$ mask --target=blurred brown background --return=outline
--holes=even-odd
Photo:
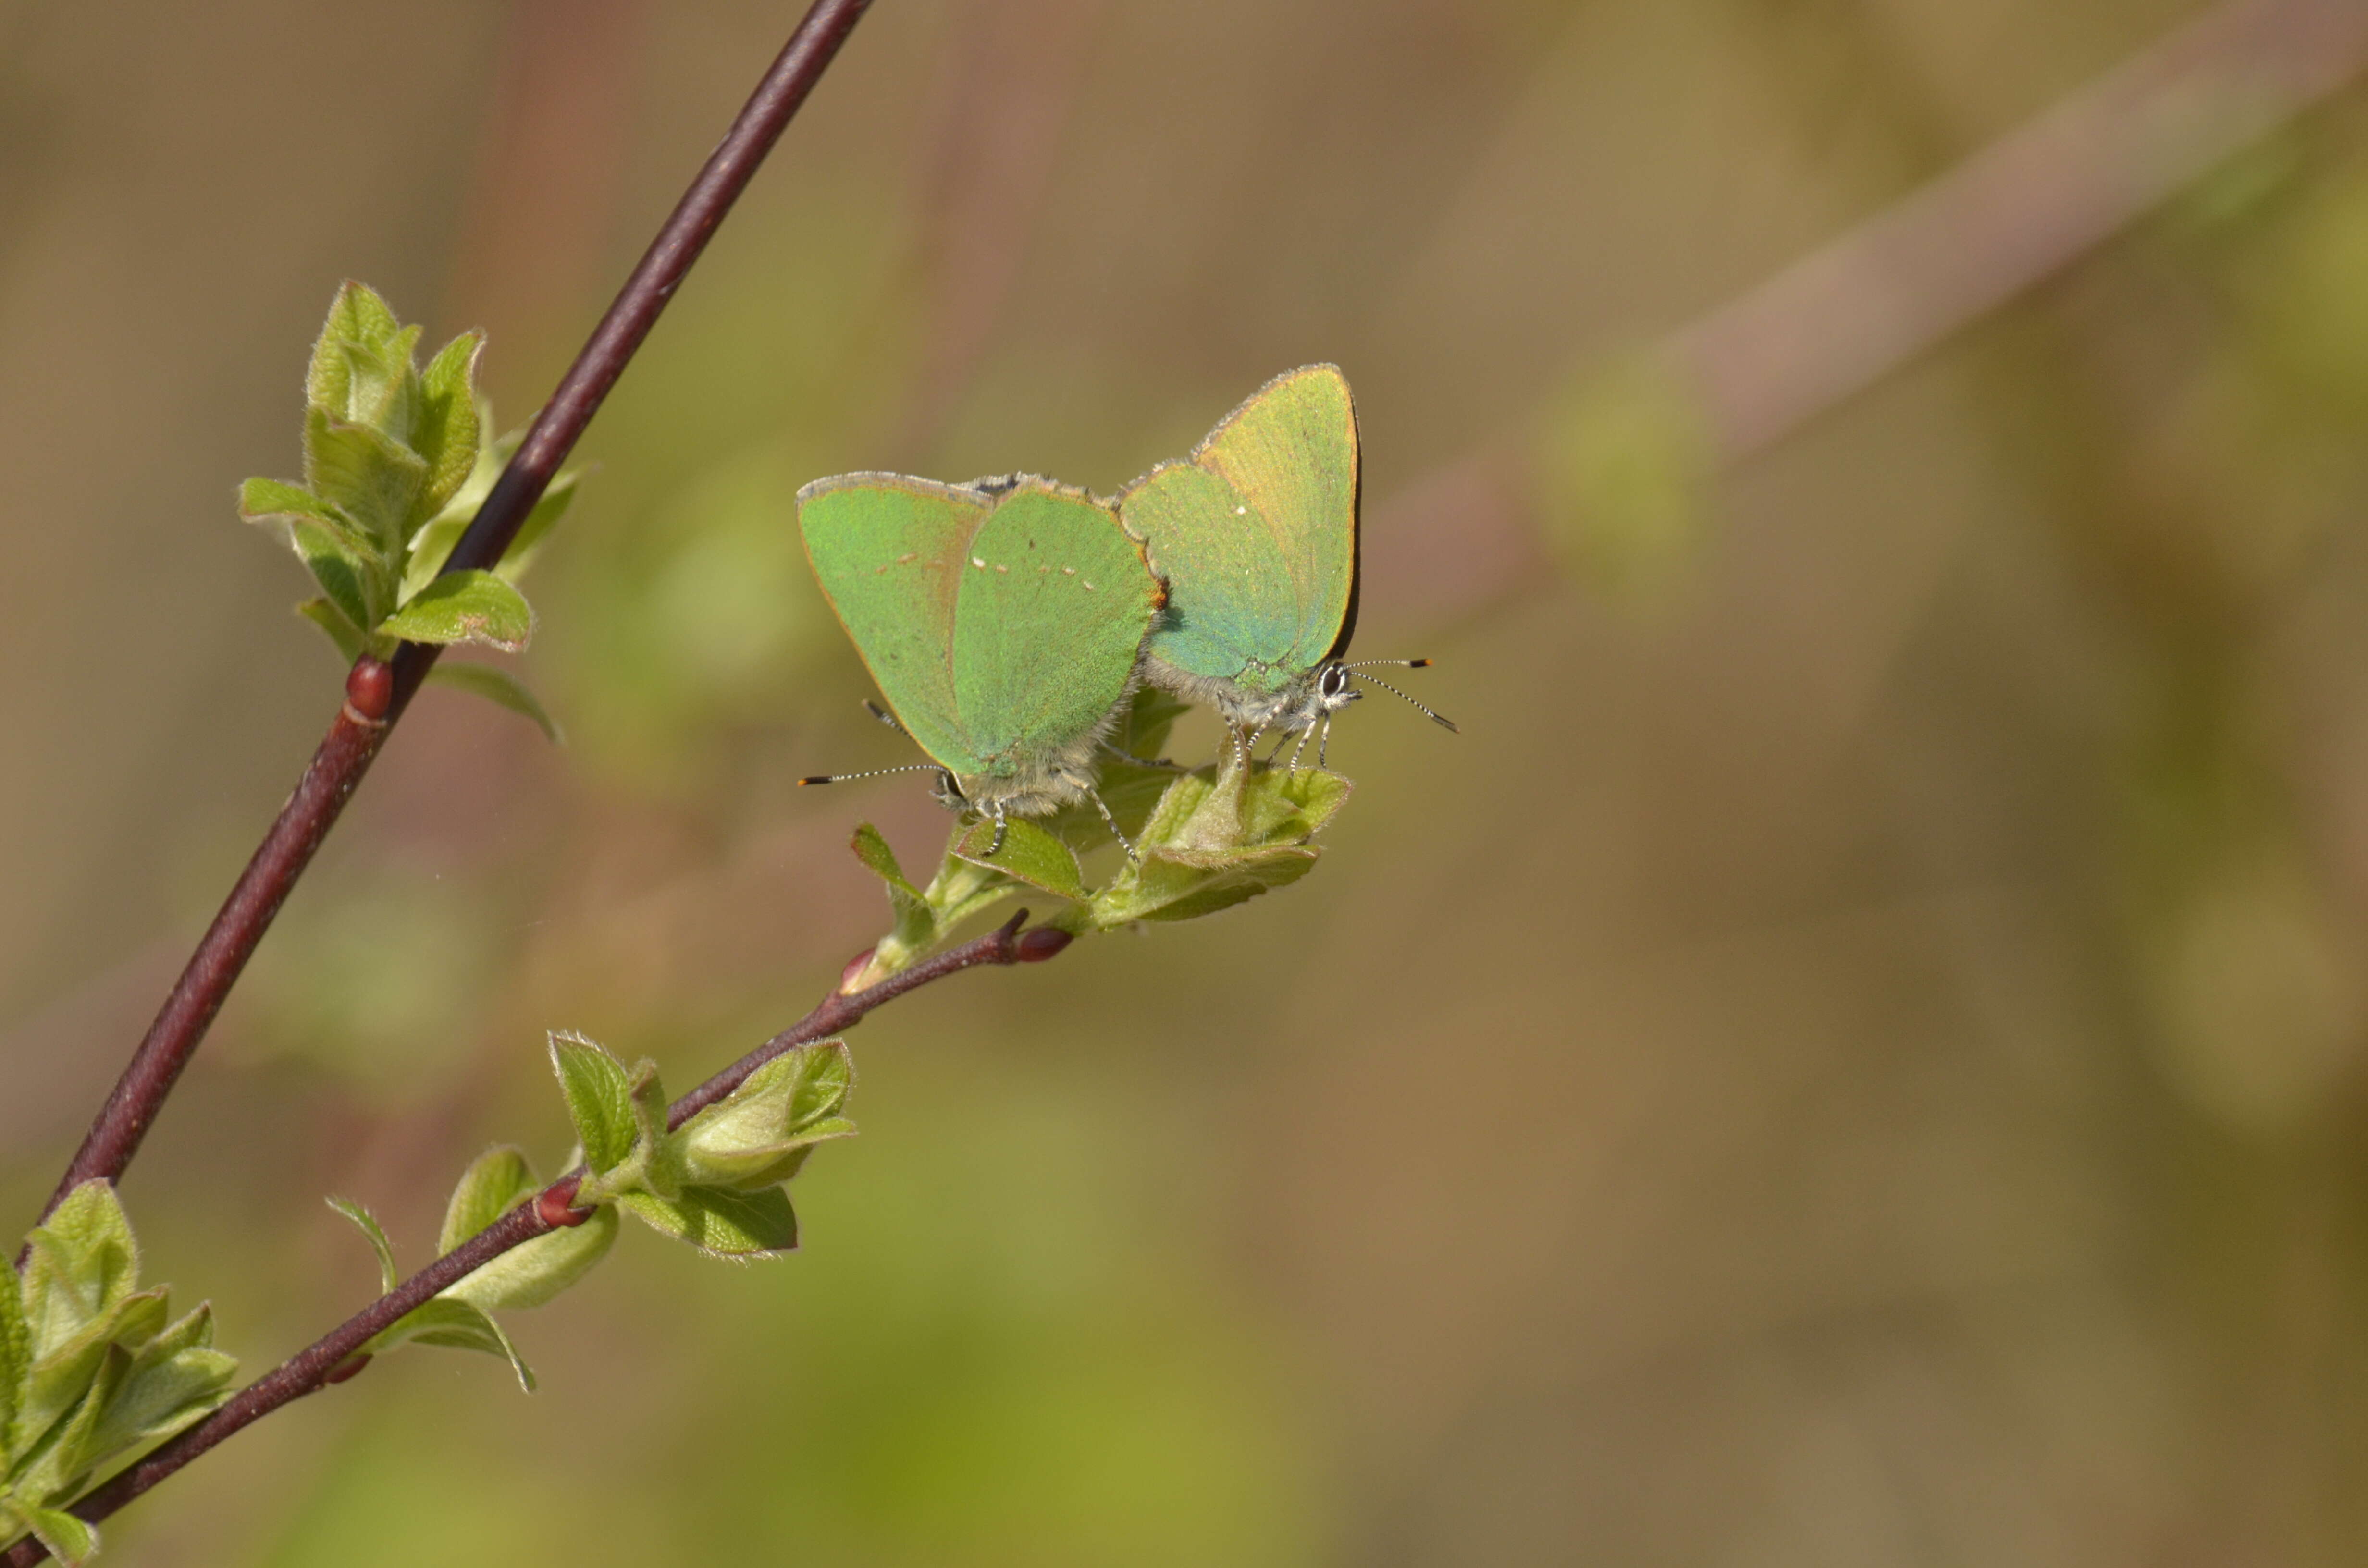
[[[512,1325],[545,1387],[527,1400],[492,1361],[416,1351],[255,1428],[110,1528],[123,1564],[758,1562],[826,1564],[2337,1563],[2368,1540],[2368,1238],[2361,1058],[2368,1016],[2368,97],[2349,90],[2360,6],[2292,4],[2171,59],[2166,128],[2121,145],[2094,116],[1937,219],[1912,194],[2207,14],[2191,0],[881,0],[589,435],[586,493],[531,585],[544,624],[526,662],[572,744],[449,692],[422,699],[272,936],[125,1187],[156,1276],[218,1305],[226,1343],[257,1372],[367,1297],[370,1259],[321,1195],[369,1200],[420,1263],[450,1179],[487,1140],[564,1152],[541,1031],[574,1027],[689,1084],[803,1011],[885,916],[844,840],[860,816],[925,863],[947,824],[912,778],[797,793],[795,775],[903,761],[794,544],[794,487],[848,468],[1050,472],[1109,492],[1287,366],[1335,358],[1360,395],[1370,529],[1360,652],[1437,655],[1419,689],[1464,726],[1450,738],[1383,698],[1347,716],[1331,757],[1360,788],[1309,881],[1234,914],[930,989],[857,1032],[861,1136],[801,1178],[802,1256],[734,1270],[632,1231],[585,1288]],[[793,6],[609,1],[0,7],[0,1198],[26,1220],[338,700],[336,661],[284,608],[308,590],[293,561],[234,517],[239,478],[294,472],[302,356],[339,278],[368,279],[437,340],[479,324],[503,422],[524,420],[795,17]],[[1930,227],[1885,285],[1761,291],[1764,279],[1907,202]],[[2266,87],[2248,73],[2293,15],[2339,22]],[[1866,336],[1865,392],[1812,372]],[[1782,327],[1736,359],[1735,311]],[[2004,244],[2037,222],[2072,259]]]

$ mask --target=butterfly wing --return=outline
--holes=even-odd
[[[951,680],[962,736],[976,756],[1029,766],[1093,733],[1125,695],[1144,641],[1166,597],[1139,541],[1124,529],[1113,507],[1075,489],[1028,477],[1006,493],[970,541],[962,567],[953,620]]]
[[[996,498],[967,488],[886,473],[855,473],[815,481],[799,491],[799,521],[808,557],[820,585],[897,720],[933,760],[961,775],[983,772],[986,765],[965,733],[956,693],[952,648],[958,607],[972,540],[996,510]]]
[[[1271,691],[1344,646],[1352,618],[1357,574],[1358,446],[1352,401],[1344,376],[1333,366],[1319,364],[1286,373],[1267,384],[1221,422],[1186,463],[1163,465],[1125,493],[1121,508],[1130,527],[1149,540],[1154,564],[1167,577],[1173,599],[1169,622],[1153,640],[1152,653],[1191,674],[1233,680],[1254,691]]]

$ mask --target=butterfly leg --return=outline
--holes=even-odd
[[[995,834],[985,855],[985,858],[993,858],[1004,846],[1007,835],[1007,818],[1006,808],[1002,801],[996,801],[993,809]]]
[[[1331,716],[1327,713],[1322,721],[1322,729],[1318,744],[1318,759],[1317,767],[1320,771],[1326,767],[1326,754],[1328,747],[1328,737],[1331,722]]]
[[[1111,742],[1106,740],[1100,743],[1102,749],[1117,759],[1133,766],[1168,771],[1183,772],[1190,770],[1168,758],[1146,758],[1127,751]]]
[[[1289,771],[1294,777],[1308,740],[1315,728],[1312,724],[1299,732],[1297,744],[1293,748]],[[1325,722],[1328,725],[1328,716]]]
[[[1090,790],[1087,792],[1095,804],[1113,836],[1121,846],[1130,860],[1137,859],[1137,852],[1133,844],[1120,827],[1106,803],[1098,791]]]
[[[1284,748],[1291,744],[1292,734],[1286,731],[1279,739],[1277,745],[1265,761],[1265,765],[1270,768],[1273,764],[1281,756]]]

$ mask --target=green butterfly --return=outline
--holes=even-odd
[[[1096,752],[1133,690],[1141,649],[1165,602],[1164,586],[1110,504],[1040,476],[1013,475],[957,485],[886,473],[854,473],[814,481],[798,493],[800,528],[815,577],[893,711],[893,721],[925,751],[939,774],[936,794],[948,807],[989,815],[997,824],[989,856],[1001,849],[1007,815],[1037,816],[1096,795]],[[867,775],[808,777],[803,785]]]
[[[1215,708],[1243,740],[1269,728],[1307,737],[1360,695],[1350,684],[1353,676],[1397,694],[1451,731],[1452,722],[1342,659],[1354,631],[1358,607],[1360,456],[1355,415],[1348,383],[1338,367],[1320,363],[1277,376],[1225,417],[1184,461],[1162,463],[1121,493],[1117,506],[1126,528],[1147,541],[1152,566],[1168,586],[1167,611],[1145,649],[1144,677],[1149,684]],[[1360,664],[1423,667],[1429,660],[1369,660]]]

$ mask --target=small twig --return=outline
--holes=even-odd
[[[348,675],[348,699],[302,777],[200,941],[44,1209],[43,1218],[80,1182],[120,1178],[268,926],[441,651],[438,646],[405,643],[389,666],[365,656]],[[490,568],[497,562],[713,233],[869,5],[869,0],[816,0],[666,222],[528,433],[446,562],[445,571]]]
[[[1072,939],[1070,933],[1048,926],[1021,931],[1028,912],[1023,907],[996,931],[928,958],[858,993],[835,992],[800,1021],[671,1104],[667,1126],[676,1130],[695,1114],[732,1093],[757,1069],[792,1048],[844,1031],[877,1007],[916,988],[965,969],[980,965],[1042,961],[1063,950]],[[869,949],[848,965],[847,975],[860,974],[872,955]]]
[[[102,1520],[254,1421],[332,1382],[342,1381],[368,1363],[353,1359],[362,1345],[424,1302],[507,1251],[556,1229],[584,1222],[593,1211],[570,1207],[585,1172],[579,1165],[346,1321],[339,1327],[245,1388],[211,1416],[175,1437],[76,1503],[72,1511],[89,1523]],[[853,1026],[875,1008],[924,985],[974,967],[1043,961],[1068,947],[1072,934],[1051,927],[1021,929],[1029,913],[1022,908],[999,928],[933,956],[859,993],[835,992],[803,1018],[671,1104],[667,1122],[671,1130],[736,1088],[764,1064],[796,1046],[822,1040]],[[28,1568],[49,1554],[29,1536],[0,1554],[0,1568]],[[871,956],[868,950],[846,966],[845,974],[858,974]]]

